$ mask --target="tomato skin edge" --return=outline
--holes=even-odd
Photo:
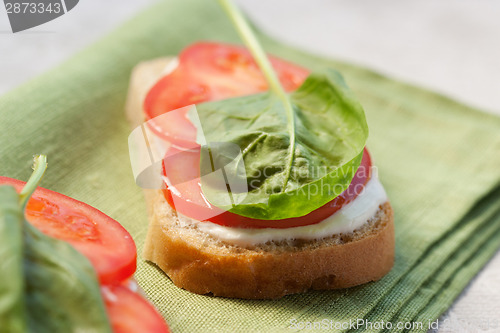
[[[113,329],[113,333],[133,333],[137,332],[160,333],[170,333],[169,326],[153,304],[145,297],[137,291],[132,290],[123,283],[115,285],[101,285],[101,295],[106,306],[106,310]]]

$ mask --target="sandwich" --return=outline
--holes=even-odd
[[[368,132],[364,111],[338,72],[328,69],[320,73],[311,73],[306,69],[264,53],[240,14],[229,2],[222,2],[249,48],[215,42],[199,42],[186,47],[179,55],[155,59],[137,64],[132,73],[126,107],[127,117],[135,131],[147,139],[148,157],[159,156],[157,165],[148,171],[157,177],[144,192],[148,204],[149,224],[143,257],[163,270],[176,286],[195,293],[243,299],[273,299],[313,289],[322,290],[346,288],[382,279],[393,267],[395,239],[392,208],[365,146]],[[139,155],[131,152],[133,170],[139,183],[134,164]]]

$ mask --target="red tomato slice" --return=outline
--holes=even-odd
[[[136,268],[136,247],[131,235],[116,221],[98,210],[84,203],[53,191],[38,187],[29,201],[25,213],[27,220],[45,234],[68,242],[89,259],[96,271],[101,283],[116,283],[124,280],[133,275]],[[5,177],[0,177],[0,184],[6,184],[14,186],[18,192],[24,187],[25,182]]]
[[[304,216],[279,220],[264,220],[254,219],[238,215],[221,209],[210,204],[203,194],[201,189],[199,165],[200,161],[200,150],[185,151],[171,146],[167,153],[163,165],[163,175],[168,175],[169,184],[167,184],[167,189],[163,190],[165,198],[172,208],[184,215],[200,221],[207,220],[220,225],[243,228],[288,228],[309,225],[317,223],[336,212],[344,205],[354,200],[371,177],[371,159],[367,149],[364,150],[362,162],[348,188],[332,201]]]
[[[150,90],[145,98],[144,107],[146,119],[151,120],[150,127],[154,132],[174,144],[183,147],[193,147],[196,137],[196,130],[186,117],[187,108],[176,115],[174,119],[165,120],[157,117],[169,111],[190,105],[205,102],[258,93],[267,90],[267,83],[250,54],[245,48],[237,46],[218,43],[202,42],[191,45],[179,55],[179,65],[175,70],[158,81]],[[277,73],[284,87],[288,91],[294,90],[301,84],[308,74],[307,70],[274,57],[270,57],[271,62]]]
[[[135,292],[123,285],[112,285],[101,287],[102,293],[112,328],[114,333],[134,333],[138,332],[157,333],[166,333],[170,332],[168,327],[163,318],[157,311],[153,305],[139,294]]]

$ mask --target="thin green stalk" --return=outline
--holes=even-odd
[[[233,23],[241,38],[251,53],[267,81],[271,91],[280,98],[285,108],[288,120],[288,130],[290,138],[289,155],[290,157],[283,187],[285,191],[289,179],[294,159],[295,145],[295,114],[289,98],[282,86],[267,56],[263,50],[258,40],[237,6],[230,0],[219,0],[219,2]]]
[[[47,167],[47,157],[44,155],[36,155],[34,158],[33,170],[34,170],[31,176],[26,184],[20,193],[20,202],[23,211],[32,194],[35,190],[40,182],[44,174]]]

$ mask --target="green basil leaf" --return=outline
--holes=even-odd
[[[368,135],[368,128],[363,109],[348,88],[340,74],[332,69],[321,73],[310,75],[299,89],[288,97],[293,111],[293,121],[290,121],[289,109],[281,96],[274,93],[265,93],[197,105],[199,122],[194,122],[200,133],[202,129],[207,145],[202,147],[201,162],[201,175],[208,174],[213,170],[213,160],[224,159],[209,153],[210,147],[220,143],[237,144],[242,152],[248,193],[231,193],[233,205],[223,206],[217,203],[224,202],[228,189],[214,186],[202,178],[202,191],[210,202],[234,213],[252,218],[275,220],[303,216],[334,199],[348,187],[361,161],[362,154]],[[237,169],[231,167],[224,171],[230,173]],[[239,177],[235,173],[232,178]]]
[[[26,316],[24,300],[23,256],[23,217],[22,212],[19,206],[19,197],[15,189],[10,186],[0,186],[0,272],[2,272],[2,278],[0,282],[0,324],[2,331],[9,332],[26,332]]]
[[[63,241],[47,236],[25,221],[24,226],[24,235],[25,251],[24,268],[26,284],[26,303],[28,310],[28,326],[30,331],[37,332],[111,332],[110,326],[96,274],[89,261],[69,244]]]

